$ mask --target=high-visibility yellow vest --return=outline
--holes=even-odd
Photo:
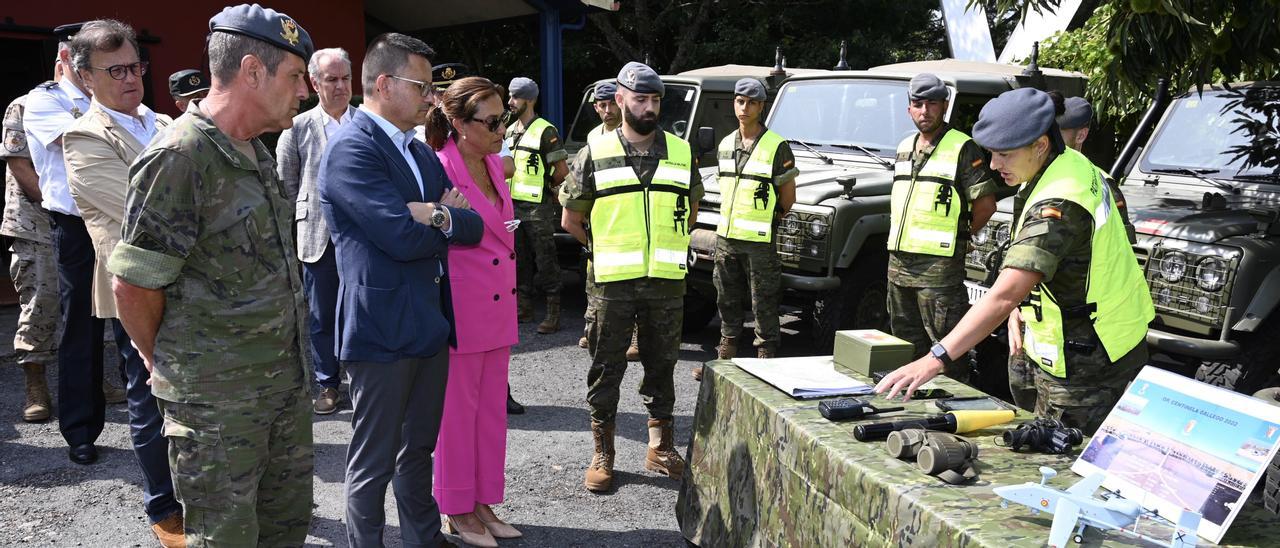
[[[722,200],[720,221],[716,231],[718,235],[728,238],[746,241],[771,242],[774,215],[777,205],[777,193],[772,183],[774,158],[777,150],[785,141],[781,136],[767,129],[759,137],[740,174],[737,169],[735,139],[739,132],[733,132],[720,143],[718,151],[718,185]]]
[[[955,255],[962,216],[966,200],[955,183],[958,162],[963,145],[971,139],[956,129],[949,129],[938,144],[918,173],[913,175],[911,158],[915,148],[916,134],[908,137],[898,145],[891,197],[891,222],[887,245],[888,250],[947,257]]]
[[[670,133],[663,132],[667,149],[667,158],[660,161],[650,184],[644,185],[632,167],[627,164],[624,146],[616,131],[590,137],[588,141],[595,185],[594,200],[590,215],[590,233],[594,282],[601,283],[647,277],[683,280],[687,271],[687,257],[690,238],[689,205],[692,156],[689,144]]]
[[[1065,351],[1064,317],[1088,316],[1111,362],[1117,360],[1145,341],[1148,325],[1156,314],[1142,271],[1138,265],[1109,185],[1095,166],[1079,152],[1068,148],[1050,164],[1026,200],[1027,208],[1046,200],[1061,199],[1075,203],[1091,213],[1093,226],[1085,302],[1063,302],[1056,298],[1048,285],[1041,283],[1031,293],[1028,304],[1022,304],[1022,315],[1026,328],[1023,345],[1026,354],[1044,370],[1055,377],[1066,378],[1070,370]],[[1014,227],[1014,242],[1026,216],[1025,211]]]
[[[545,184],[545,176],[549,170],[540,148],[543,131],[552,125],[542,118],[535,118],[518,141],[512,145],[515,171],[512,177],[508,182],[512,199],[521,201],[541,203]]]

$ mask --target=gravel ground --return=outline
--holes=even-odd
[[[581,483],[593,449],[585,401],[586,351],[578,348],[584,303],[580,282],[566,286],[562,331],[552,335],[536,335],[533,324],[520,325],[522,342],[513,350],[510,379],[516,399],[526,405],[529,413],[509,420],[506,503],[495,507],[497,514],[526,533],[520,541],[502,541],[502,546],[685,546],[673,515],[679,482],[644,470],[643,461],[647,442],[646,413],[637,391],[640,379],[639,366],[628,368],[619,409],[615,492],[602,495],[588,493]],[[141,507],[140,473],[130,446],[125,405],[108,406],[106,427],[98,443],[102,459],[92,467],[70,463],[55,421],[32,425],[20,421],[23,375],[13,362],[11,333],[16,321],[17,307],[0,308],[0,386],[6,386],[0,405],[0,534],[0,546],[153,546],[154,540]],[[314,513],[308,545],[345,546],[342,484],[351,410],[347,401],[337,414],[316,418],[314,425],[315,453]],[[714,323],[698,333],[685,336],[676,375],[676,439],[682,454],[688,445],[697,386],[688,373],[696,365],[713,357],[719,325]],[[391,493],[387,493],[388,545],[399,546],[398,522]]]

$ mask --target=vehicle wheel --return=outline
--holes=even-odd
[[[1260,329],[1240,339],[1242,352],[1235,360],[1228,362],[1203,362],[1196,371],[1195,379],[1212,385],[1221,387],[1245,394],[1252,394],[1265,387],[1280,385],[1280,377],[1277,373],[1276,355],[1280,354],[1280,318],[1273,318],[1265,322]]]
[[[715,299],[708,299],[700,294],[689,291],[684,298],[682,330],[684,334],[696,333],[705,328],[718,313]]]
[[[1082,535],[1073,535],[1073,541],[1077,544],[1083,544],[1084,540]]]
[[[1265,509],[1274,514],[1280,514],[1280,453],[1269,464],[1264,481],[1257,486],[1262,490],[1262,503]],[[1280,406],[1280,388],[1274,387],[1261,390],[1252,395],[1270,404]]]
[[[834,343],[835,331],[847,329],[878,329],[887,333],[890,331],[886,301],[887,297],[887,252],[881,251],[856,258],[854,266],[839,273],[841,283],[839,288],[829,291],[814,302],[808,313],[814,345],[819,353],[831,353]]]

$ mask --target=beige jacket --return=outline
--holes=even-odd
[[[92,314],[99,318],[117,318],[117,313],[112,288],[112,276],[107,269],[107,262],[120,237],[131,163],[146,147],[146,143],[140,143],[124,127],[117,127],[113,118],[95,101],[86,113],[75,121],[63,137],[64,154],[70,192],[82,214],[88,232],[94,244],[95,258],[95,271],[93,281]],[[156,113],[157,132],[162,130],[173,121],[167,116]]]

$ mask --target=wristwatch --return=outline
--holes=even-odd
[[[950,358],[948,351],[940,342],[936,342],[930,349],[930,354],[941,362],[945,368],[954,364],[954,360]]]
[[[443,207],[437,204],[430,217],[431,226],[437,228],[442,228],[446,220],[446,215],[443,209]]]

